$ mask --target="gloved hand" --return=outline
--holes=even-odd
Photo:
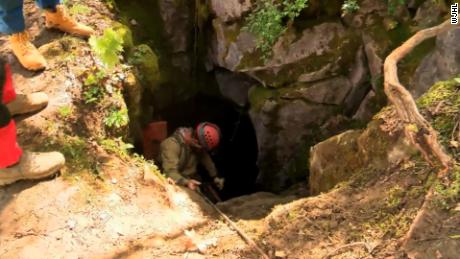
[[[221,190],[224,188],[224,184],[225,180],[224,178],[216,177],[214,178],[214,182],[218,189]]]
[[[191,179],[186,182],[186,186],[190,189],[194,191],[198,189],[198,188],[201,184],[201,182]]]

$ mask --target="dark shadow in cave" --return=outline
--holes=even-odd
[[[256,137],[254,129],[248,113],[243,109],[237,107],[231,102],[220,97],[197,94],[196,96],[186,101],[174,104],[156,113],[161,115],[161,119],[168,121],[168,131],[171,135],[176,128],[185,126],[189,127],[193,127],[202,121],[207,121],[215,123],[221,128],[222,134],[221,146],[211,154],[220,175],[226,179],[225,188],[219,193],[223,200],[255,192],[255,183],[258,173],[257,163],[258,149]]]

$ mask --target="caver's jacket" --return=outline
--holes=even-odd
[[[160,160],[163,171],[167,176],[175,181],[179,184],[184,184],[187,179],[199,179],[197,175],[197,169],[198,163],[201,163],[207,171],[209,175],[213,178],[217,176],[217,170],[209,154],[203,150],[201,151],[197,150],[186,143],[186,135],[191,135],[193,130],[190,128],[180,128],[175,131],[173,135],[163,141],[160,146]]]
[[[19,161],[22,151],[19,147],[16,141],[16,128],[14,120],[12,120],[6,104],[12,101],[16,98],[16,94],[13,86],[11,70],[8,64],[7,64],[2,60],[0,58],[0,169],[5,168],[11,166],[15,164]]]

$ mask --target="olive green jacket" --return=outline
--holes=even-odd
[[[198,163],[202,164],[208,172],[209,175],[213,178],[217,176],[217,170],[209,154],[205,151],[201,152],[195,150],[184,142],[182,135],[181,135],[178,129],[173,135],[162,142],[160,146],[160,158],[163,170],[166,176],[172,178],[176,183],[183,184],[188,179],[196,176]]]

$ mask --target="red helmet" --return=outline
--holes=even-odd
[[[198,124],[196,128],[196,134],[200,145],[207,150],[211,150],[215,148],[219,145],[221,132],[220,134],[220,128],[216,125],[212,123],[207,122],[203,122],[203,123]]]

